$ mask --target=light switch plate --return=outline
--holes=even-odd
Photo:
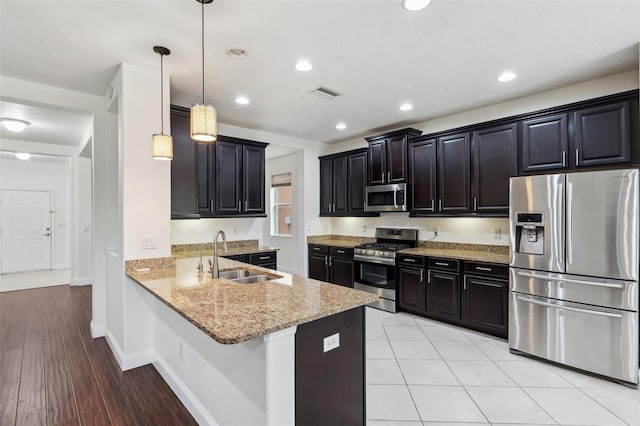
[[[327,352],[337,348],[340,346],[340,337],[339,333],[336,333],[323,339],[323,348],[324,348],[323,352]]]

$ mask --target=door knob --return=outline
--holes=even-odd
[[[47,234],[43,234],[43,236],[48,236],[52,235],[49,233],[45,233]]]

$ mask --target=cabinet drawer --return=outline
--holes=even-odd
[[[509,270],[507,265],[489,263],[477,262],[470,262],[464,261],[464,273],[472,273],[476,275],[484,275],[493,277],[498,278],[508,278]]]
[[[258,265],[267,264],[271,264],[276,263],[276,252],[266,252],[260,253],[250,254],[249,259],[250,257],[250,263]]]
[[[331,256],[336,257],[341,257],[348,258],[352,259],[354,254],[354,249],[352,248],[336,247],[330,247],[330,252]]]
[[[312,244],[309,244],[309,248],[308,250],[311,255],[311,253],[320,254],[328,254],[329,252],[329,246]]]
[[[436,269],[443,270],[459,272],[460,268],[460,261],[451,259],[433,258],[429,258],[429,269]]]
[[[243,254],[242,255],[220,256],[232,260],[233,260],[245,263],[249,263],[248,256],[249,255]]]
[[[397,254],[397,263],[402,265],[422,267],[425,265],[425,258],[421,256],[417,256],[401,254]]]

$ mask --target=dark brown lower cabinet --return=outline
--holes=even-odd
[[[360,307],[298,326],[295,337],[295,410],[296,424],[308,426],[345,425],[365,425],[365,322],[364,307]],[[338,334],[339,346],[326,352],[324,342],[326,338]]]
[[[507,337],[508,315],[508,280],[504,279],[494,279],[480,276],[466,275],[464,279],[464,283],[462,299],[462,314],[461,319],[467,325],[473,328],[506,338]]]
[[[221,255],[228,259],[250,264],[258,266],[269,269],[277,270],[277,251],[271,251],[269,252],[264,252],[236,255],[227,256]]]
[[[353,248],[333,247],[319,245],[309,244],[308,261],[308,277],[311,278],[353,288],[354,284],[355,266],[353,258]]]
[[[401,266],[398,269],[399,302],[400,307],[408,311],[420,314],[426,313],[426,288],[424,278],[425,270],[422,268],[416,268]]]
[[[460,320],[460,275],[455,273],[446,272],[435,270],[429,270],[429,282],[427,294],[427,314],[438,319],[449,320]]]
[[[308,277],[312,279],[323,281],[328,281],[328,272],[327,255],[309,254],[308,259]]]
[[[336,257],[331,257],[330,272],[330,282],[336,284],[348,287],[354,287],[354,261],[349,259],[342,258]]]

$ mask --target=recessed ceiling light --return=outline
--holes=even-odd
[[[341,122],[337,124],[336,125],[336,129],[341,130],[347,129],[345,128],[347,127],[345,123]]]
[[[402,0],[402,4],[405,9],[409,11],[417,11],[423,9],[429,5],[431,1],[432,0]]]
[[[247,97],[241,96],[240,96],[235,99],[236,104],[237,103],[243,105],[249,104],[250,102],[250,101]]]
[[[403,111],[408,111],[413,109],[413,106],[409,103],[404,103],[400,105],[399,109]]]
[[[16,158],[20,159],[21,160],[26,160],[30,159],[31,155],[30,153],[19,152],[15,152],[14,154]]]
[[[510,71],[505,71],[507,72],[504,72],[496,79],[500,82],[507,82],[512,80],[516,78],[517,76],[514,72]]]
[[[10,131],[15,132],[20,132],[24,130],[28,126],[32,123],[24,120],[9,118],[0,118],[0,120],[5,128]]]
[[[311,63],[305,60],[301,60],[296,63],[295,67],[298,71],[305,72],[310,71],[313,67]]]
[[[227,55],[232,58],[234,59],[238,59],[239,60],[244,59],[248,56],[248,52],[243,49],[239,48],[230,48],[226,50]]]

